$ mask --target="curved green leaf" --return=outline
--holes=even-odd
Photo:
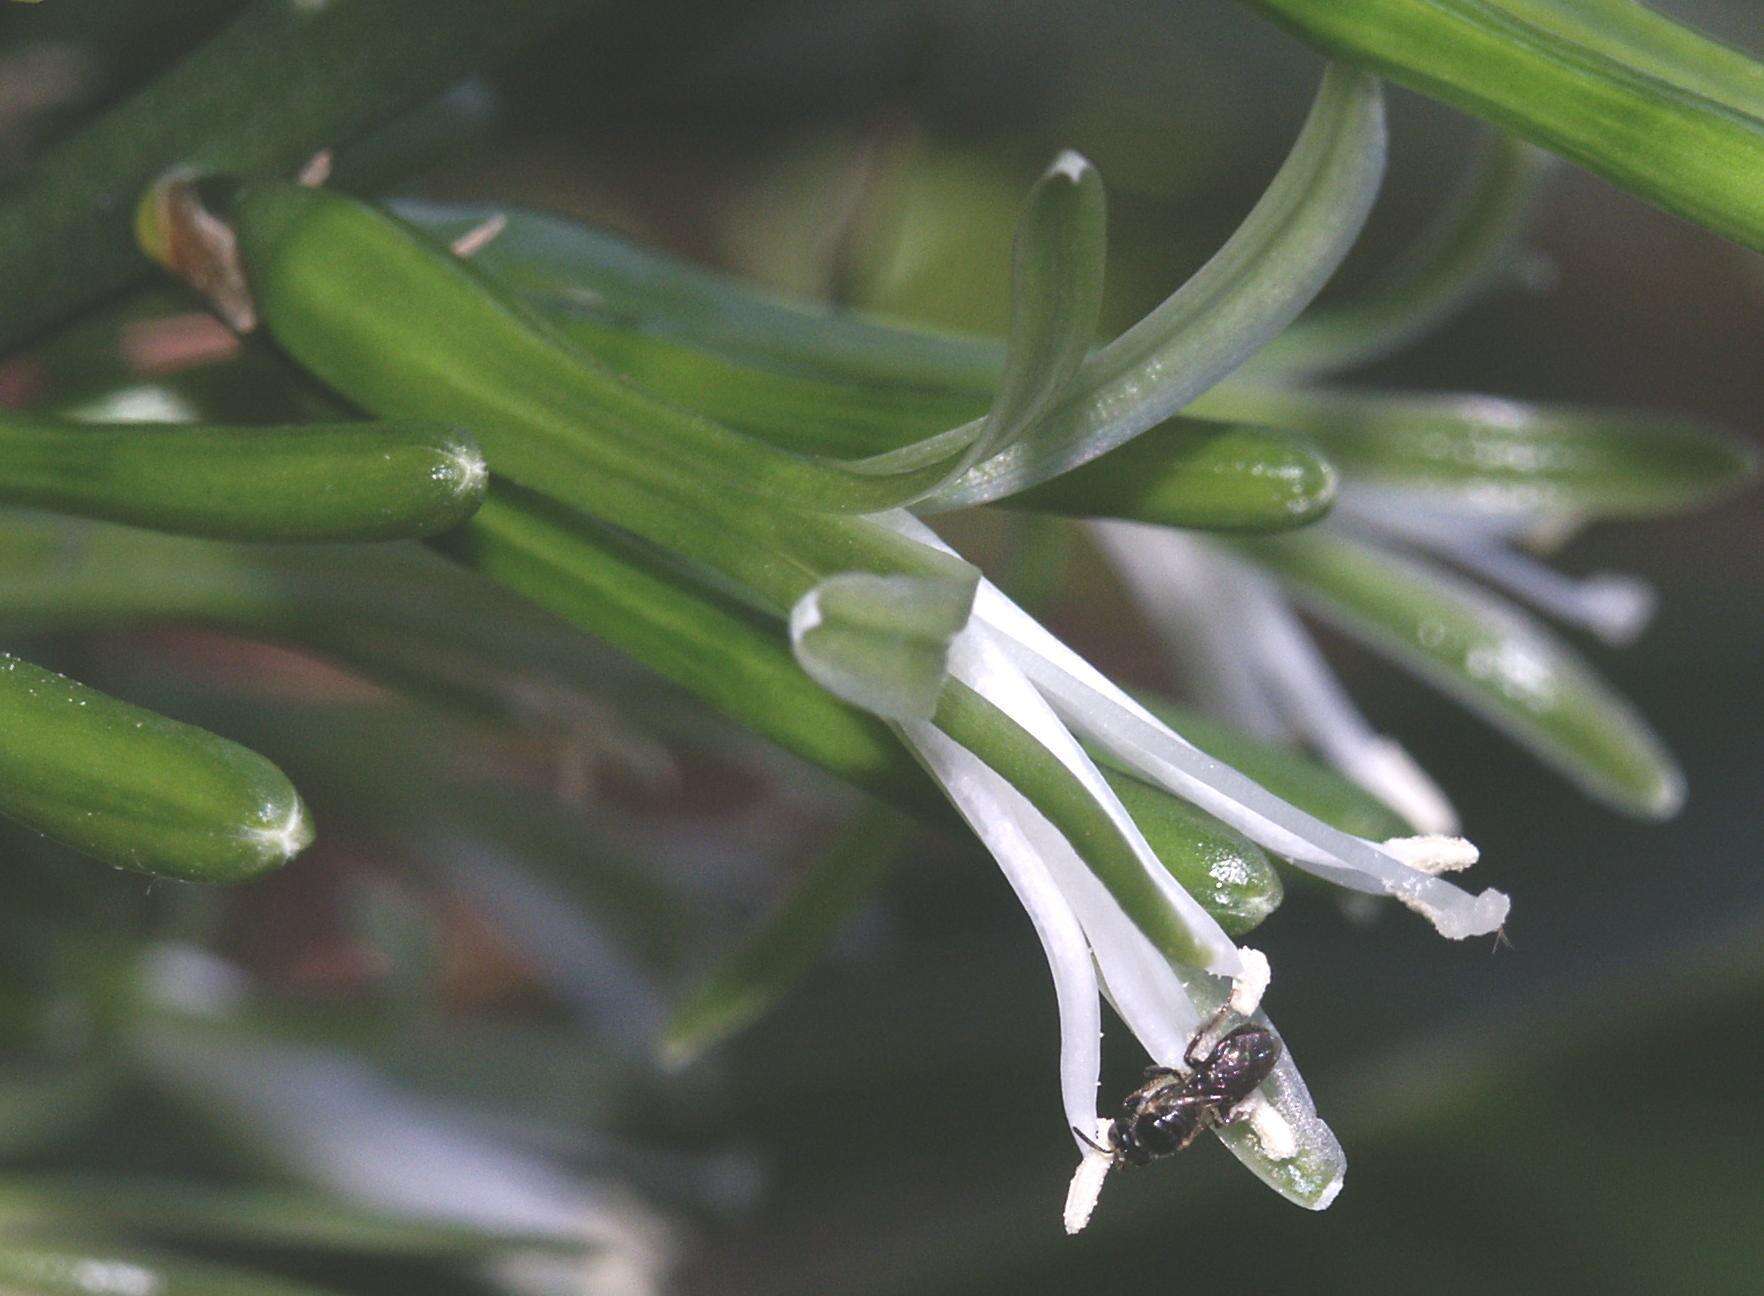
[[[1605,17],[1552,22],[1535,0],[1246,0],[1276,21],[1332,55],[1371,67],[1392,80],[1466,110],[1562,155],[1660,206],[1755,249],[1764,250],[1764,119],[1675,83],[1659,52],[1611,25]],[[1723,67],[1701,50],[1693,59],[1703,75],[1718,79],[1725,98],[1752,105],[1756,87],[1742,81],[1746,63],[1736,55]]]
[[[321,5],[254,3],[223,31],[134,95],[56,145],[0,201],[0,351],[149,273],[150,268],[132,243],[127,197],[169,168],[188,166],[256,174],[291,173],[317,150],[346,144],[404,109],[440,93],[475,69],[491,66],[582,7],[581,0],[337,0]]]
[[[1077,466],[1167,419],[1248,359],[1296,317],[1339,266],[1369,211],[1383,170],[1385,139],[1381,92],[1374,78],[1334,65],[1326,74],[1305,127],[1276,178],[1231,239],[1195,276],[1145,318],[1089,358],[1072,386],[1031,437],[986,461],[930,499],[939,508],[979,503],[1026,488]]]

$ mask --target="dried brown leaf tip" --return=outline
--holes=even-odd
[[[233,229],[203,206],[193,175],[175,173],[164,176],[150,187],[137,212],[136,229],[139,245],[151,257],[203,295],[215,313],[241,334],[255,329],[258,315],[241,264]]]

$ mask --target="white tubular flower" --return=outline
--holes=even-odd
[[[1196,538],[1172,529],[1127,522],[1092,521],[1089,533],[1110,558],[1140,607],[1160,631],[1179,667],[1232,722],[1261,737],[1305,743],[1315,749],[1327,762],[1424,834],[1454,834],[1459,817],[1442,791],[1397,741],[1373,731],[1271,580],[1253,567],[1226,557]]]
[[[1150,884],[1156,911],[1184,936],[1189,958],[1175,959],[1158,947],[1067,837],[1013,782],[1013,769],[991,767],[945,732],[935,716],[888,715],[900,735],[997,860],[1031,918],[1052,969],[1061,1018],[1061,1086],[1066,1119],[1081,1150],[1107,1126],[1097,1112],[1101,993],[1161,1066],[1180,1068],[1196,1035],[1222,1008],[1267,1025],[1258,1008],[1270,974],[1265,957],[1237,946],[1162,865],[1078,740],[1092,741],[1151,783],[1202,807],[1268,848],[1353,889],[1398,896],[1452,938],[1491,932],[1506,918],[1507,898],[1493,891],[1475,897],[1409,862],[1457,858],[1474,849],[1453,839],[1423,838],[1397,853],[1323,825],[1192,746],[1140,707],[992,586],[981,581],[968,623],[947,640],[946,677],[976,694],[1051,756],[1111,825]],[[1290,1057],[1283,1055],[1273,1075],[1243,1109],[1244,1119],[1218,1131],[1237,1156],[1286,1197],[1315,1210],[1327,1206],[1339,1189],[1345,1165],[1340,1146],[1319,1117]],[[899,672],[891,650],[922,663],[928,641],[905,634],[895,642],[873,635],[845,659],[888,680]],[[1086,1220],[1111,1156],[1089,1149],[1075,1181],[1065,1218],[1074,1231]],[[922,522],[899,510],[877,519],[917,542],[948,551]],[[792,618],[798,656],[824,652],[808,642],[815,618]],[[877,695],[872,682],[858,677],[846,699],[861,704]],[[837,688],[845,672],[822,671],[823,682]]]

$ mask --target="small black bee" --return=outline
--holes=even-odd
[[[1147,1069],[1147,1082],[1124,1099],[1120,1113],[1108,1126],[1106,1148],[1077,1133],[1099,1151],[1110,1153],[1118,1163],[1143,1165],[1186,1149],[1203,1131],[1233,1121],[1233,1112],[1270,1076],[1282,1053],[1281,1041],[1270,1031],[1246,1024],[1227,1033],[1203,1058],[1194,1057],[1194,1051],[1208,1032],[1197,1033],[1184,1059],[1191,1069],[1187,1074],[1167,1066]]]

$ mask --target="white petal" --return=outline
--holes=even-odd
[[[999,774],[927,722],[906,722],[896,730],[944,790],[948,798],[992,854],[1030,918],[1050,965],[1059,1010],[1061,1091],[1068,1126],[1090,1132],[1097,1122],[1096,1095],[1100,1071],[1101,1016],[1098,986],[1090,948],[1073,910],[1052,878],[1038,848],[1027,839],[1021,821],[1026,803]]]
[[[1506,920],[1508,898],[1492,889],[1473,896],[1444,881],[1413,870],[1370,843],[1327,825],[1259,787],[1251,780],[1182,739],[1056,639],[988,583],[983,583],[975,605],[976,618],[1000,634],[1005,648],[1068,723],[1146,777],[1195,804],[1308,871],[1352,889],[1393,895],[1431,920],[1442,935],[1455,939],[1494,932]]]

